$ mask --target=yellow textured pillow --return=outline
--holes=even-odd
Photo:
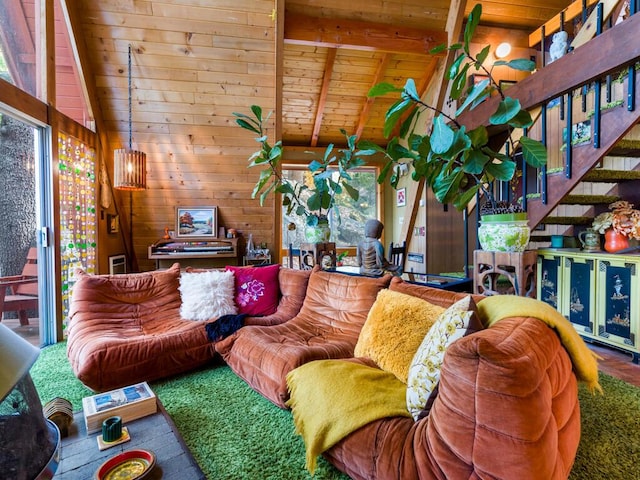
[[[406,384],[410,364],[425,335],[438,317],[446,309],[413,296],[385,289],[380,291],[369,313],[366,321],[360,333],[354,352],[355,357],[367,357],[374,361],[378,367],[395,375],[398,379]]]

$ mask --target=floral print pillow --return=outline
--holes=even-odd
[[[226,271],[233,271],[235,278],[235,302],[238,308],[238,313],[253,316],[264,316],[269,315],[275,312],[277,308],[280,294],[278,277],[280,265],[276,264],[272,265],[255,267],[239,267],[227,266]]]
[[[470,333],[480,330],[482,326],[478,318],[476,306],[471,296],[467,296],[451,306],[441,314],[427,333],[415,354],[409,369],[406,397],[408,409],[416,421],[426,415],[437,394],[437,388],[440,377],[440,371],[446,350],[454,341]]]

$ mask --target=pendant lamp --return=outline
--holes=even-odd
[[[114,149],[114,188],[121,190],[137,191],[146,189],[146,154],[142,152],[132,149],[132,114],[131,49],[131,44],[128,48],[128,114],[129,139],[128,148]]]

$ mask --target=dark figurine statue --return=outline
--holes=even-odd
[[[380,238],[384,227],[382,223],[375,219],[368,219],[365,224],[365,238],[358,243],[357,248],[357,263],[360,268],[360,273],[364,275],[373,276],[379,276],[388,273],[395,275],[401,275],[402,271],[400,266],[392,264],[384,257],[384,248],[379,239]]]

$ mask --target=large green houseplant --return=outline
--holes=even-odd
[[[329,241],[329,214],[333,209],[336,220],[340,221],[339,211],[336,207],[336,198],[346,192],[352,199],[358,201],[359,191],[351,184],[352,178],[350,170],[365,165],[363,156],[371,154],[371,151],[359,151],[356,146],[356,136],[348,136],[344,130],[340,131],[345,135],[347,148],[334,150],[334,144],[328,144],[321,157],[313,159],[307,166],[308,182],[294,183],[282,175],[283,146],[281,140],[270,145],[265,130],[265,125],[271,116],[271,112],[264,117],[261,106],[253,105],[251,109],[252,115],[234,112],[237,125],[258,135],[255,139],[261,147],[249,157],[249,167],[262,167],[259,178],[252,192],[252,198],[259,197],[261,206],[269,194],[276,192],[282,194],[282,204],[286,209],[287,215],[294,214],[304,217],[307,228],[306,235],[308,242]]]
[[[513,179],[517,166],[513,156],[493,150],[487,126],[481,125],[469,131],[459,120],[460,116],[493,95],[499,95],[501,100],[489,120],[490,125],[509,131],[506,152],[521,152],[525,161],[536,169],[547,162],[547,151],[540,142],[523,135],[515,136],[516,131],[532,126],[531,114],[521,107],[519,100],[507,97],[493,75],[493,68],[500,65],[523,71],[532,71],[536,64],[529,59],[497,60],[490,66],[486,65],[491,49],[490,44],[474,55],[471,51],[471,42],[480,20],[481,7],[478,3],[472,10],[465,25],[463,41],[448,46],[440,45],[430,52],[435,54],[447,50],[454,52],[456,56],[446,74],[450,84],[450,98],[460,105],[452,115],[426,103],[420,98],[413,79],[409,79],[402,88],[386,83],[377,84],[368,95],[373,97],[400,92],[400,98],[387,110],[383,132],[387,138],[399,122],[399,135],[390,139],[385,150],[371,142],[360,142],[359,148],[379,151],[385,155],[387,162],[379,177],[381,183],[390,176],[391,185],[396,186],[399,178],[394,172],[393,165],[408,160],[413,165],[412,178],[416,180],[424,179],[440,203],[452,203],[457,209],[463,210],[479,192],[494,214],[502,210],[491,191],[493,181],[509,182]],[[429,132],[417,131],[417,116],[425,110],[435,111],[435,117]],[[468,87],[468,76],[474,73],[484,74],[488,78]],[[513,205],[508,205],[505,210],[514,210]]]
[[[447,46],[442,44],[430,51],[435,54],[448,50],[454,53],[454,59],[446,74],[449,81],[450,98],[460,106],[451,115],[423,101],[418,94],[414,80],[410,78],[401,89],[385,82],[372,88],[369,95],[373,97],[400,92],[400,98],[387,110],[383,132],[387,138],[399,123],[399,135],[390,139],[385,149],[370,142],[361,142],[358,147],[382,152],[387,160],[378,181],[383,183],[391,173],[390,183],[395,187],[399,179],[393,167],[400,162],[408,161],[413,165],[412,178],[417,181],[423,179],[440,203],[451,203],[459,210],[465,209],[478,194],[482,197],[481,222],[478,234],[483,249],[503,251],[523,251],[528,244],[530,231],[525,213],[517,202],[497,202],[493,194],[494,181],[511,182],[518,168],[513,154],[520,153],[526,162],[534,168],[539,168],[547,162],[547,151],[542,143],[516,132],[533,125],[531,114],[521,107],[519,100],[506,96],[493,74],[493,68],[502,65],[516,70],[532,71],[536,64],[529,59],[499,60],[487,67],[491,46],[487,45],[475,55],[471,50],[471,42],[480,20],[482,10],[479,4],[472,9],[465,26],[463,41]],[[504,153],[491,146],[489,131],[484,124],[470,130],[461,122],[460,116],[495,94],[501,98],[489,121],[494,128],[508,132]],[[435,117],[428,132],[420,131],[418,116],[426,110],[435,111]],[[477,72],[486,75],[485,79],[468,87],[468,76]],[[507,213],[514,221],[505,225],[500,217]]]

